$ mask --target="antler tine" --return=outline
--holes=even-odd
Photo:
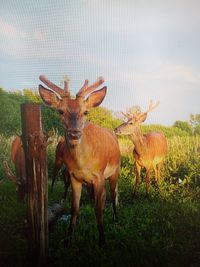
[[[69,88],[69,81],[68,77],[65,77],[64,80],[64,89],[65,93],[69,96],[70,95]]]
[[[128,119],[130,118],[128,114],[123,112],[121,112],[122,115]]]
[[[147,113],[155,109],[160,103],[160,101],[157,101],[154,106],[152,101],[153,100],[151,100],[148,108],[146,112],[144,113]]]
[[[40,75],[39,78],[39,79],[51,89],[60,95],[64,94],[63,93],[63,89],[59,87],[47,79],[44,75]]]
[[[89,82],[87,79],[86,79],[83,85],[79,91],[76,95],[77,97],[84,96],[84,92],[88,86]]]
[[[131,113],[127,111],[125,114],[125,112],[121,112],[121,114],[127,118],[128,120],[133,118],[135,115],[134,113]]]
[[[104,78],[102,77],[98,77],[96,81],[92,85],[87,88],[86,87],[85,93],[88,94],[95,90],[97,88],[102,84],[104,83]]]
[[[81,96],[83,97],[92,92],[101,85],[104,81],[103,77],[99,77],[92,85],[88,87],[88,82],[86,79],[84,86],[81,89],[78,93],[77,96]],[[87,83],[86,85],[86,80],[87,82]]]

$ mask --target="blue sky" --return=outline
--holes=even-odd
[[[10,0],[1,0],[0,15],[0,86],[7,90],[17,90],[25,88],[37,88],[39,82],[38,78],[40,74],[44,74],[51,80],[59,84],[66,74],[70,79],[71,94],[75,94],[87,77],[92,84],[98,76],[103,76],[108,87],[108,92],[102,106],[115,110],[123,110],[134,105],[139,105],[142,109],[146,109],[151,99],[155,101],[160,100],[161,104],[156,110],[149,115],[147,123],[158,123],[172,126],[175,120],[189,120],[190,114],[200,114],[200,0],[171,0],[167,1],[161,0],[112,0],[71,0],[66,1],[62,0],[53,1],[47,0],[40,1]]]

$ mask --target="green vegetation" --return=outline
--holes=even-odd
[[[119,187],[120,205],[118,209],[119,222],[114,224],[112,220],[112,212],[110,195],[108,189],[105,213],[105,224],[107,244],[104,249],[99,249],[95,217],[92,204],[84,190],[82,195],[80,213],[76,232],[71,247],[66,249],[60,242],[65,236],[69,221],[69,216],[64,221],[60,220],[50,232],[49,243],[49,259],[53,266],[82,266],[83,262],[87,266],[187,266],[198,266],[200,246],[199,242],[200,236],[200,162],[199,157],[200,137],[173,137],[168,139],[169,145],[169,151],[162,174],[163,180],[159,188],[151,184],[149,200],[145,198],[145,182],[140,185],[138,199],[133,199],[132,194],[134,179],[133,156],[128,152],[133,146],[125,140],[119,141],[123,151],[121,174],[119,180]],[[3,181],[0,185],[0,200],[1,204],[0,217],[0,236],[1,266],[21,266],[26,260],[27,245],[25,237],[25,223],[26,205],[19,203],[13,184],[6,180],[5,175],[0,168],[0,174]],[[62,181],[57,181],[53,194],[49,192],[49,203],[59,202],[64,190]],[[1,158],[9,157],[10,140],[1,136],[0,141],[0,152]],[[48,156],[50,164],[49,169],[50,175],[52,168],[56,141],[49,145]],[[70,211],[70,204],[71,192],[69,192],[66,205],[68,216]]]
[[[192,126],[186,121],[176,121],[173,126],[182,130],[186,132],[190,135],[192,135],[193,131],[192,130]]]
[[[23,103],[34,102],[42,105],[42,118],[45,131],[47,132],[55,130],[60,134],[62,134],[62,129],[59,118],[59,114],[54,110],[46,106],[44,106],[38,94],[28,89],[23,90],[23,92],[7,92],[0,88],[0,104],[1,108],[0,115],[0,133],[8,137],[16,134],[21,132],[20,106]],[[93,122],[102,126],[102,127],[113,128],[117,127],[120,123],[120,121],[112,116],[112,112],[104,107],[99,107],[91,110],[88,116],[88,119]]]
[[[200,138],[199,134],[193,135],[178,127],[166,127],[158,125],[142,126],[144,132],[152,130],[164,132],[168,138],[169,150],[162,172],[163,179],[159,187],[155,186],[153,176],[151,180],[150,193],[149,199],[145,198],[145,185],[144,180],[140,186],[137,199],[133,199],[132,195],[135,177],[134,172],[134,160],[132,154],[133,146],[129,138],[120,138],[119,142],[122,155],[121,173],[119,179],[119,200],[120,204],[118,210],[119,219],[117,223],[113,223],[112,216],[111,200],[108,185],[107,189],[107,198],[105,210],[105,230],[107,243],[104,249],[98,247],[98,235],[93,207],[86,192],[83,189],[80,212],[76,231],[71,246],[66,249],[61,242],[65,237],[70,217],[71,190],[69,191],[66,205],[67,215],[63,220],[59,220],[50,231],[49,240],[49,266],[118,266],[179,267],[198,267],[200,260],[200,150]],[[0,163],[0,266],[29,266],[26,257],[27,249],[26,234],[26,204],[19,203],[14,185],[6,179],[5,174]],[[21,102],[34,100],[40,102],[36,94],[8,93],[2,90],[0,91],[1,117],[0,154],[1,162],[6,158],[13,169],[14,169],[10,159],[10,147],[14,132],[20,132],[20,125],[19,112],[15,113]],[[52,142],[48,148],[49,177],[51,177],[54,160],[55,147],[58,142],[58,133],[60,133],[59,119],[57,113],[45,107],[43,116],[46,130],[53,130]],[[105,127],[114,128],[120,123],[118,119],[113,118],[112,112],[100,107],[89,114],[89,119]],[[64,191],[63,183],[60,176],[52,194],[49,190],[49,203],[60,202]]]
[[[39,95],[35,92],[29,89],[25,89],[21,92],[7,92],[0,88],[0,104],[1,108],[0,113],[0,134],[2,134],[9,137],[21,132],[20,108],[20,104],[24,103],[33,102],[38,103],[42,105],[42,115],[44,127],[45,131],[50,131],[55,130],[58,134],[62,134],[62,128],[60,124],[59,118],[59,114],[54,110],[44,105],[43,104]],[[190,119],[190,123],[182,121],[176,121],[173,127],[169,127],[160,125],[143,125],[142,129],[144,133],[150,131],[163,131],[166,137],[179,136],[188,136],[193,134],[200,135],[200,122],[199,118],[200,114],[191,115]],[[117,127],[121,122],[121,120],[113,115],[113,112],[103,107],[99,107],[91,110],[88,116],[89,120],[101,126],[113,129]],[[134,106],[129,110],[140,110],[140,107]]]

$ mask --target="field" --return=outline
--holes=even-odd
[[[98,242],[96,224],[93,207],[86,192],[83,190],[80,212],[76,232],[70,248],[65,248],[61,241],[65,237],[70,217],[70,204],[71,194],[69,190],[66,206],[67,214],[50,230],[49,241],[49,266],[146,266],[151,267],[160,266],[180,267],[185,266],[195,267],[200,266],[200,137],[190,136],[181,137],[176,136],[168,138],[169,150],[162,173],[163,178],[159,188],[154,185],[152,176],[149,198],[145,198],[145,183],[142,181],[136,200],[132,195],[135,177],[132,153],[132,145],[128,139],[119,139],[122,155],[121,174],[119,178],[119,206],[118,211],[119,219],[117,223],[113,223],[110,195],[107,187],[107,198],[104,219],[106,237],[107,243],[104,249],[98,247]],[[0,171],[0,202],[1,206],[0,213],[0,266],[30,266],[26,258],[27,249],[25,225],[26,206],[18,201],[16,192],[13,184],[7,180],[1,166]],[[11,139],[0,136],[0,156],[1,160],[10,158],[10,145]],[[63,183],[59,177],[53,193],[49,192],[49,203],[60,202],[63,192]],[[48,149],[49,177],[51,176],[57,139],[55,137],[54,142],[50,144]]]

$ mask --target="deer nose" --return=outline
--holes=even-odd
[[[115,134],[118,135],[121,133],[120,129],[116,128],[117,129],[114,129]]]
[[[69,139],[76,139],[76,140],[80,139],[81,135],[81,131],[77,129],[69,129],[67,135]]]

